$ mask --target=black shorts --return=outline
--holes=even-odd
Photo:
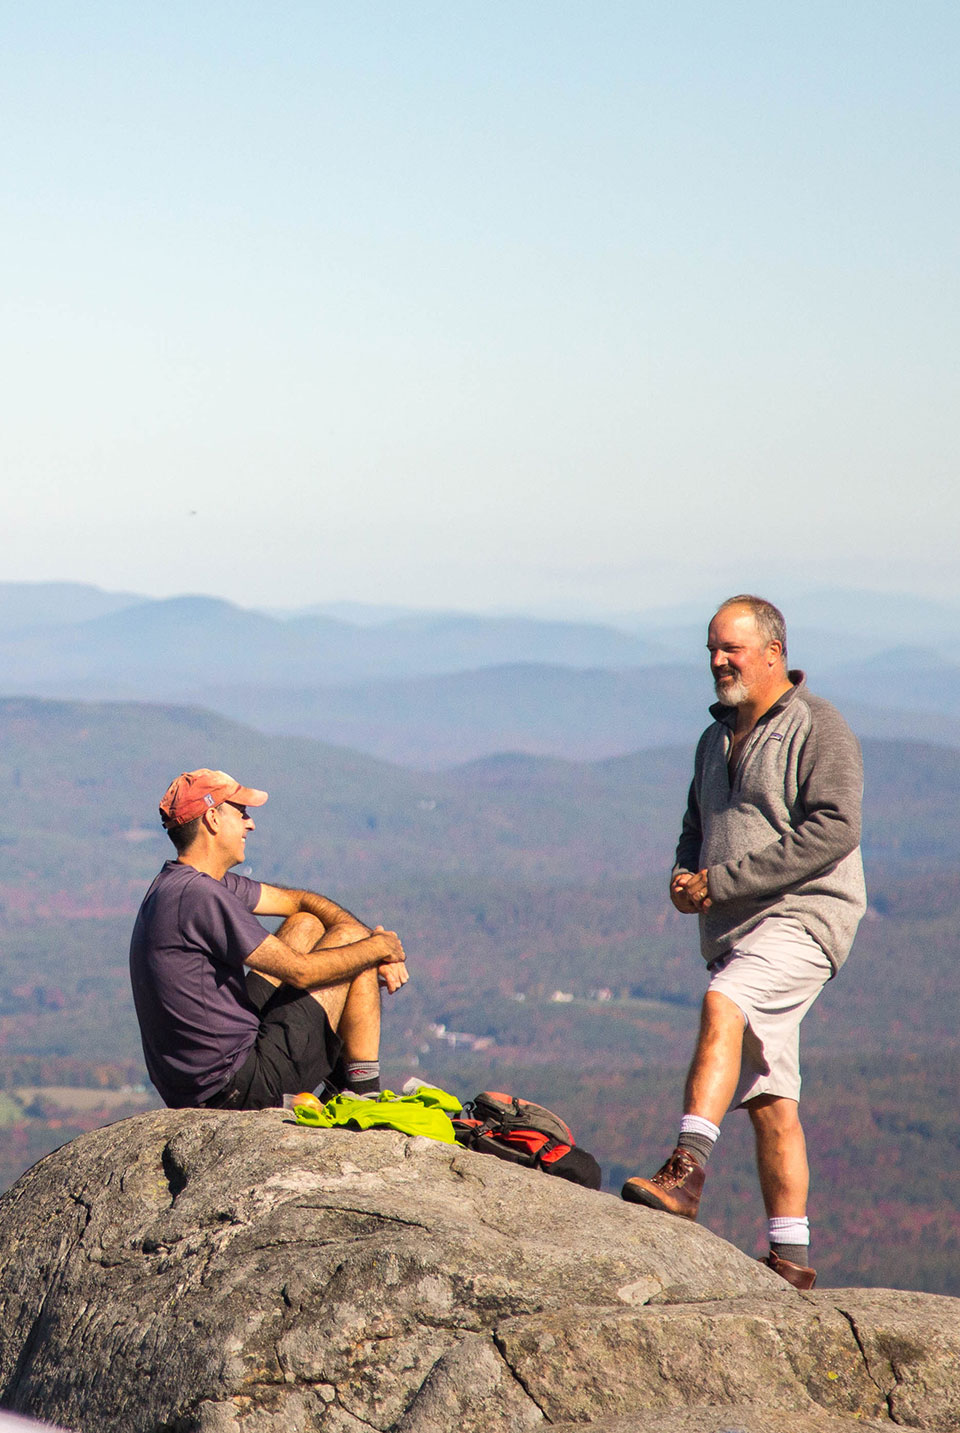
[[[285,985],[277,987],[251,970],[246,977],[247,995],[260,1013],[260,1027],[254,1046],[225,1086],[205,1102],[206,1108],[257,1109],[282,1106],[283,1095],[315,1090],[326,1078],[336,1065],[342,1046],[342,1040],[331,1027],[325,1010],[308,992]]]

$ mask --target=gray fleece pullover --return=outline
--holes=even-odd
[[[808,692],[802,671],[788,674],[794,685],[761,718],[749,738],[731,780],[727,764],[736,718],[736,711],[719,703],[709,708],[715,720],[699,739],[688,805],[677,850],[675,870],[695,871],[706,868],[711,908],[700,914],[701,951],[708,965],[768,916],[795,918],[822,947],[836,972],[846,958],[867,903],[860,852],[862,760],[858,742],[834,706]]]

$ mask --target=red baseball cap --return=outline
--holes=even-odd
[[[186,823],[226,801],[245,806],[262,806],[268,799],[268,793],[243,786],[225,772],[203,768],[183,773],[171,783],[160,802],[159,810],[164,827],[178,826]]]

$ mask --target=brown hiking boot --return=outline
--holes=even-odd
[[[650,1179],[635,1177],[628,1179],[622,1188],[621,1197],[626,1201],[639,1203],[692,1220],[696,1219],[705,1178],[705,1169],[687,1149],[677,1147],[662,1168]]]
[[[816,1271],[809,1267],[799,1265],[779,1257],[771,1250],[767,1256],[758,1260],[800,1291],[810,1290],[816,1282]]]

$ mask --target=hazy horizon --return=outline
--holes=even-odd
[[[358,600],[346,596],[301,604],[266,604],[231,597],[222,592],[189,589],[154,592],[106,586],[74,579],[53,577],[13,581],[0,579],[0,596],[7,599],[11,590],[28,592],[46,588],[85,589],[107,597],[129,599],[130,603],[202,600],[224,602],[241,610],[281,618],[318,612],[361,627],[409,617],[474,617],[486,620],[526,620],[591,625],[648,624],[652,627],[707,622],[714,605],[733,593],[733,587],[714,587],[706,601],[694,598],[679,602],[655,601],[622,609],[592,608],[573,599],[518,605],[397,604]],[[853,604],[855,611],[841,613],[842,620],[834,623],[837,630],[854,631],[865,604],[877,603],[873,618],[902,602],[908,607],[901,620],[908,624],[913,614],[933,613],[941,617],[960,610],[960,596],[937,598],[901,588],[807,586],[776,583],[761,594],[784,605],[786,618],[798,617],[801,625],[810,626],[812,613],[830,602]],[[48,620],[38,613],[31,613],[32,622]],[[921,629],[917,634],[918,644],[924,636]]]

